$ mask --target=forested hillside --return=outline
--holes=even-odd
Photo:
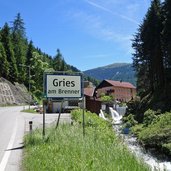
[[[25,24],[19,12],[10,26],[8,23],[5,23],[0,28],[0,76],[14,83],[15,82],[24,83],[28,88],[29,84],[29,69],[30,71],[30,78],[31,92],[37,96],[42,96],[43,74],[44,71],[68,71],[73,72],[73,71],[77,72],[80,71],[76,68],[67,64],[64,59],[59,49],[57,49],[57,54],[53,57],[45,53],[39,48],[34,45],[32,40],[28,40],[25,29]]]
[[[136,86],[136,80],[135,73],[133,69],[132,64],[124,63],[115,63],[113,64],[93,69],[91,69],[83,72],[87,75],[91,77],[95,78],[99,80],[109,79],[113,80],[117,80],[120,81],[120,80],[132,83],[133,84]]]
[[[153,0],[149,9],[143,21],[139,27],[137,32],[134,36],[133,44],[132,45],[135,51],[133,55],[133,65],[136,71],[137,75],[137,87],[138,93],[141,99],[141,102],[147,106],[141,105],[144,110],[149,107],[151,108],[165,110],[171,110],[171,104],[170,102],[171,98],[171,0],[166,0],[162,3],[160,3],[160,0]]]

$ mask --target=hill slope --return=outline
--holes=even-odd
[[[94,78],[100,80],[108,79],[113,80],[120,80],[132,83],[134,85],[136,85],[136,80],[135,73],[133,69],[132,64],[126,63],[115,63],[110,65],[109,65],[88,70],[84,71],[85,76],[86,75]]]

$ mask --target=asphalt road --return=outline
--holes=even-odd
[[[23,107],[0,107],[0,171],[21,171],[21,165],[22,155],[24,147],[23,142],[23,138],[24,134],[29,132],[29,121],[33,121],[33,129],[37,128],[38,127],[42,127],[43,123],[43,115],[41,114],[34,114],[19,112],[25,108]],[[46,127],[54,123],[56,123],[57,117],[58,119],[58,114],[46,114],[45,120],[46,126]],[[69,123],[71,122],[70,115],[68,114],[61,114],[61,117],[60,122],[65,122]]]

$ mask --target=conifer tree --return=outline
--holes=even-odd
[[[67,65],[63,57],[62,59],[61,66],[60,70],[63,71],[67,71],[68,69]]]
[[[0,65],[0,69],[1,67],[0,73],[0,77],[2,77],[8,79],[9,77],[9,63],[8,63],[6,55],[5,50],[1,42],[0,43],[0,62],[1,60]]]
[[[1,31],[1,41],[5,50],[6,54],[7,60],[9,64],[10,69],[9,74],[9,80],[13,82],[18,81],[18,72],[16,62],[14,55],[14,53],[12,45],[11,37],[10,33],[10,29],[7,23],[5,23],[5,24]]]
[[[18,68],[19,76],[18,81],[20,82],[24,82],[26,74],[26,69],[27,68],[19,66],[25,64],[26,58],[27,43],[26,38],[24,23],[23,19],[21,17],[20,13],[18,13],[14,21],[11,30],[12,28],[12,40],[13,44],[14,56],[16,60],[17,68]]]
[[[165,0],[163,7],[162,13],[163,15],[163,28],[162,35],[164,55],[164,64],[166,80],[166,84],[168,87],[171,82],[171,73],[170,75],[171,71],[171,0]]]
[[[33,58],[33,53],[35,49],[33,45],[33,43],[31,40],[28,45],[28,47],[26,55],[26,65],[29,65],[27,66],[31,65],[31,58]]]
[[[164,87],[164,74],[163,61],[163,57],[161,41],[162,22],[161,17],[161,10],[160,1],[158,0],[153,0],[149,9],[144,19],[142,24],[141,24],[137,34],[135,35],[132,46],[135,50],[135,52],[133,55],[133,61],[134,67],[137,73],[137,81],[138,89],[141,93],[142,96],[147,94],[152,93],[158,89]]]
[[[53,65],[53,67],[55,71],[61,71],[62,62],[63,58],[61,53],[59,49],[57,49],[57,55],[55,56],[53,62],[54,60]]]

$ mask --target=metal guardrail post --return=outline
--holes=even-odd
[[[29,130],[31,134],[32,132],[32,128],[34,127],[32,127],[33,125],[33,121],[29,121]]]

